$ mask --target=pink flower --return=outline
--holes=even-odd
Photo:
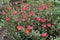
[[[5,15],[7,13],[3,11],[2,10],[2,15]]]
[[[18,3],[14,2],[11,4],[15,5]]]
[[[10,18],[8,17],[5,18],[6,21],[10,21]]]
[[[6,10],[10,11],[12,9],[10,7],[6,7]]]
[[[36,17],[36,20],[39,21],[42,19],[40,17]]]
[[[38,10],[42,11],[44,9],[42,7],[38,7]]]
[[[27,14],[24,14],[23,17],[25,20],[27,18]]]
[[[45,23],[43,22],[46,22],[46,19],[42,18],[41,21],[41,22]]]
[[[15,15],[17,14],[17,11],[13,11],[12,14]]]
[[[49,23],[46,25],[49,27],[51,27],[51,24]]]
[[[41,36],[43,37],[47,37],[47,33],[42,33]]]
[[[18,21],[18,18],[15,18],[16,21]]]
[[[53,2],[48,2],[47,6],[49,7],[52,3]]]
[[[46,28],[47,26],[44,24],[42,24],[42,28]]]
[[[29,25],[28,24],[27,29],[32,29],[33,27]]]
[[[25,6],[26,4],[22,2],[20,3]]]
[[[43,9],[47,8],[46,9],[48,8],[47,5],[42,6],[43,8]]]
[[[29,13],[30,16],[34,16],[34,13],[32,12]]]
[[[22,30],[22,26],[17,26],[17,30],[20,30],[18,31]]]
[[[24,14],[24,11],[21,9],[20,13],[23,14]]]
[[[27,21],[25,20],[27,19],[22,19],[23,22]]]
[[[34,6],[34,4],[29,4],[30,6]]]

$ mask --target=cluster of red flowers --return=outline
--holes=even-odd
[[[38,7],[38,10],[43,11],[43,9],[48,9],[48,8],[51,4],[51,2],[48,2],[48,4],[41,6]]]
[[[25,12],[27,9],[27,11],[30,10],[29,5],[27,5],[23,3],[22,2],[22,6],[23,6],[20,11],[20,14],[22,14],[22,21],[25,22],[27,21],[25,20],[29,17],[27,16],[34,17],[35,15],[36,14],[32,11],[27,14],[23,12]],[[43,9],[47,9],[50,5],[51,3],[46,4],[48,5],[41,6],[37,8],[38,10],[42,11]],[[25,33],[28,34],[29,34],[31,29],[33,29],[33,26],[28,25],[26,29],[25,27]],[[35,20],[39,22],[40,21],[43,23],[45,23],[47,20],[44,18],[36,17]],[[41,24],[42,29],[43,28],[47,28],[48,27],[49,28],[53,25],[51,23],[47,23],[47,24]],[[16,11],[20,9],[18,8],[20,7],[16,6],[16,10],[14,10],[11,12],[13,16],[18,14],[19,15],[18,11]],[[22,30],[23,26],[19,25],[15,27],[18,29],[16,30],[20,30],[18,31]],[[5,18],[6,21],[10,21],[12,19],[7,15]],[[47,35],[47,33],[42,33],[41,35],[42,37],[46,37]],[[7,12],[3,11],[2,12],[3,17],[4,15],[9,14]],[[6,10],[9,11],[11,10],[11,7],[6,7]],[[19,20],[18,16],[16,19],[15,17],[15,21],[19,21]],[[28,14],[29,14],[29,15],[28,16]],[[10,14],[10,16],[11,16],[11,15]],[[31,18],[31,20],[32,20],[32,19]]]

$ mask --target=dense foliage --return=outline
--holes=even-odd
[[[11,38],[11,40],[52,40],[58,38],[60,36],[59,31],[60,33],[59,28],[60,30],[60,4],[56,2],[52,1],[50,1],[44,0],[46,1],[40,0],[27,0],[26,4],[25,2],[19,3],[15,2],[17,3],[14,3],[10,4],[12,3],[7,4],[3,4],[2,7],[1,9],[0,7],[0,13],[1,11],[0,16],[0,26],[4,26],[10,34]]]

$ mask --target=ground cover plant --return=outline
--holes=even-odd
[[[9,3],[5,1],[5,3],[3,3],[2,7],[0,9],[0,26],[2,26],[6,28],[9,33],[9,34],[11,38],[11,40],[55,40],[53,39],[58,40],[59,40],[60,34],[60,2],[59,4],[58,0],[57,1],[51,0],[26,0],[26,2],[19,2],[21,3],[16,2],[10,3],[9,1]]]

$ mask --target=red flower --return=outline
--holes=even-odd
[[[29,25],[28,24],[27,29],[32,29],[33,27]]]
[[[38,7],[38,10],[42,11],[44,9],[42,7]]]
[[[42,28],[46,28],[47,26],[44,24],[42,24]]]
[[[14,19],[17,21],[18,21],[18,18]]]
[[[10,7],[6,7],[6,10],[10,11],[12,9]]]
[[[41,36],[43,37],[47,37],[47,33],[42,33]]]
[[[8,17],[5,18],[6,21],[10,21],[10,18]]]
[[[26,13],[25,15],[24,13],[23,18],[26,19],[27,17]]]
[[[46,19],[42,18],[44,19],[41,19],[41,23],[42,21],[43,23],[46,22]]]
[[[3,11],[2,10],[2,15],[5,15],[7,13]]]
[[[16,6],[16,10],[20,9],[18,8],[20,7]]]
[[[32,12],[29,13],[30,16],[34,16],[34,13]]]
[[[42,19],[40,17],[36,17],[36,20],[39,21]]]
[[[12,14],[15,15],[17,14],[17,11],[13,11]]]
[[[49,27],[51,27],[51,24],[49,23],[46,25]]]
[[[20,30],[18,31],[22,30],[22,26],[17,26],[17,30]]]
[[[25,20],[27,19],[22,19],[23,22],[27,21]]]
[[[24,10],[29,10],[29,7],[27,6],[25,6],[21,9]]]

